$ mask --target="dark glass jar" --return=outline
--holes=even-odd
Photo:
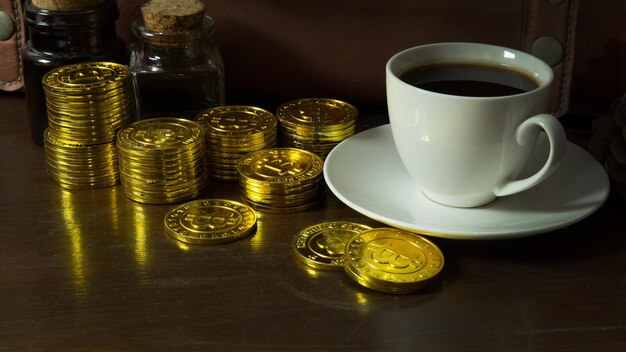
[[[151,32],[145,27],[142,18],[133,22],[132,31],[139,40],[130,46],[130,68],[133,74],[133,81],[137,106],[137,117],[144,118],[167,116],[191,118],[201,111],[216,106],[224,105],[224,69],[220,52],[213,39],[214,29],[214,21],[206,15],[201,25],[197,29],[170,33]]]
[[[95,8],[67,11],[52,11],[39,8],[33,5],[31,0],[27,0],[24,5],[24,16],[28,29],[29,39],[23,51],[23,60],[27,111],[32,139],[39,144],[43,144],[43,134],[48,124],[45,97],[41,81],[44,75],[52,69],[74,63],[93,61],[107,61],[120,62],[123,58],[123,45],[116,35],[115,22],[118,16],[117,4],[113,1],[108,1]]]

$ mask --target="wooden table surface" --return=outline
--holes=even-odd
[[[119,186],[97,190],[69,191],[57,187],[46,175],[44,150],[30,140],[23,96],[16,94],[0,94],[0,198],[0,350],[13,351],[215,351],[219,350],[262,351],[626,351],[626,234],[624,201],[612,196],[599,211],[569,228],[522,239],[494,241],[472,241],[432,239],[444,252],[446,264],[438,282],[425,290],[411,295],[385,295],[360,286],[341,272],[321,272],[302,268],[291,255],[291,240],[300,229],[323,221],[344,220],[382,226],[347,207],[327,190],[323,207],[293,214],[259,214],[256,234],[232,243],[209,246],[184,245],[168,237],[163,230],[163,217],[172,205],[144,205],[126,199]],[[238,199],[236,184],[212,182],[202,197]],[[360,130],[386,122],[384,110],[364,111]]]

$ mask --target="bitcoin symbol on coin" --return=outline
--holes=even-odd
[[[230,117],[222,118],[216,117],[210,122],[216,127],[225,130],[238,130],[246,128],[253,124],[249,119],[245,118],[238,118]]]
[[[185,220],[194,228],[201,229],[211,229],[231,227],[237,224],[238,220],[236,214],[229,212],[216,212],[210,213],[200,209],[194,209],[185,216]]]
[[[368,257],[371,258],[371,263],[378,267],[382,266],[387,267],[391,270],[400,272],[407,271],[412,271],[417,268],[421,267],[424,263],[422,252],[411,246],[407,247],[406,243],[387,239],[383,240],[372,241],[367,245],[366,252],[369,253]]]
[[[409,264],[409,258],[403,255],[396,252],[393,247],[391,243],[385,243],[381,244],[373,243],[369,245],[373,248],[372,257],[375,262],[382,264],[386,264],[390,265],[395,268],[406,268]]]
[[[66,75],[61,77],[61,81],[65,83],[78,84],[93,83],[110,79],[111,76],[113,76],[113,72],[109,70],[101,70],[90,68],[81,68],[70,72]]]
[[[136,136],[144,141],[157,144],[161,144],[176,141],[182,138],[177,131],[173,129],[169,128],[156,128],[149,128],[138,132]]]
[[[270,174],[283,177],[283,176],[294,175],[299,174],[303,170],[302,166],[295,162],[290,160],[286,160],[281,158],[276,158],[278,159],[265,160],[265,162],[261,163],[257,166],[258,168],[270,171]]]
[[[345,241],[341,238],[340,234],[336,234],[332,232],[327,232],[322,236],[317,236],[318,238],[315,243],[321,249],[325,251],[330,255],[340,255],[344,253],[345,249]]]

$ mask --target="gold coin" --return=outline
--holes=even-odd
[[[293,205],[296,203],[308,203],[320,196],[324,188],[319,186],[303,192],[287,194],[276,192],[272,193],[265,190],[259,190],[259,191],[249,188],[242,187],[241,189],[248,199],[260,203],[266,203],[270,205],[280,204],[289,205]]]
[[[297,186],[287,187],[271,187],[266,184],[264,184],[249,182],[240,183],[241,188],[245,191],[250,190],[250,191],[262,194],[281,195],[296,195],[301,194],[307,192],[314,192],[314,190],[319,190],[323,188],[323,184],[319,181],[317,182],[313,182]]]
[[[324,163],[320,157],[310,152],[293,148],[271,148],[249,153],[237,163],[237,170],[244,181],[249,179],[253,182],[260,182],[272,185],[272,184],[286,186],[306,184],[321,177]]]
[[[214,244],[234,241],[249,235],[256,226],[256,213],[248,206],[235,201],[220,199],[202,199],[185,203],[170,210],[166,215],[164,221],[166,233],[179,241],[196,244]]]
[[[79,95],[94,94],[106,92],[116,89],[128,83],[130,76],[130,70],[126,66],[114,63],[106,62],[90,62],[67,65],[54,69],[45,74],[42,80],[45,91],[55,94],[74,94]]]
[[[313,208],[320,204],[319,200],[312,201],[311,203],[295,206],[287,206],[283,207],[275,206],[271,206],[254,202],[244,197],[241,200],[250,206],[254,209],[258,211],[269,213],[275,213],[279,214],[299,212]]]
[[[277,109],[277,118],[281,124],[292,128],[303,127],[313,130],[321,128],[327,131],[338,129],[343,129],[347,125],[353,124],[358,115],[358,110],[353,106],[345,102],[333,99],[314,98],[294,100],[283,104]]]
[[[156,196],[152,196],[143,192],[130,189],[127,187],[123,187],[124,195],[129,199],[139,203],[150,204],[171,204],[186,201],[198,196],[202,193],[203,189],[193,189],[189,190],[189,192],[179,196],[170,196],[166,195]]]
[[[208,136],[225,137],[242,137],[260,135],[271,133],[276,130],[277,120],[275,116],[270,112],[260,108],[250,106],[234,105],[228,106],[220,106],[205,110],[196,116],[193,120],[203,125]]]
[[[343,271],[343,261],[346,245],[349,239],[355,235],[372,228],[365,225],[352,222],[342,221],[335,221],[333,222],[325,222],[305,228],[295,235],[292,242],[292,249],[296,258],[305,264],[317,269],[336,270]]]
[[[124,151],[133,152],[163,152],[169,150],[173,150],[177,151],[185,148],[189,146],[194,147],[198,144],[204,144],[204,130],[199,124],[193,121],[180,118],[163,117],[136,121],[119,130],[117,139],[118,147]]]
[[[128,105],[134,104],[134,97],[132,94],[132,86],[128,84],[111,93],[118,93],[114,95],[108,94],[103,94],[102,96],[92,95],[93,100],[86,96],[58,95],[47,93],[46,96],[46,105],[54,110],[58,110],[62,111],[66,110],[71,111],[101,111]]]
[[[435,244],[419,235],[395,228],[378,228],[359,233],[348,241],[344,261],[345,271],[349,276],[362,285],[375,290],[390,293],[406,293],[413,292],[421,288],[435,277],[442,270],[444,263],[443,254]]]
[[[289,139],[294,140],[305,143],[334,143],[340,142],[355,134],[355,129],[349,129],[333,135],[325,134],[312,133],[302,134],[301,133],[284,130],[281,130],[279,136],[283,139]]]

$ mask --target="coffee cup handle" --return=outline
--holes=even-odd
[[[524,121],[516,130],[515,135],[517,143],[522,146],[537,139],[532,137],[539,132],[539,128],[543,129],[546,133],[550,144],[550,151],[547,160],[541,169],[533,175],[523,179],[509,182],[495,189],[493,193],[497,196],[505,196],[520,192],[530,188],[542,182],[556,170],[566,151],[567,141],[563,127],[557,119],[551,115],[547,114],[539,114]]]

